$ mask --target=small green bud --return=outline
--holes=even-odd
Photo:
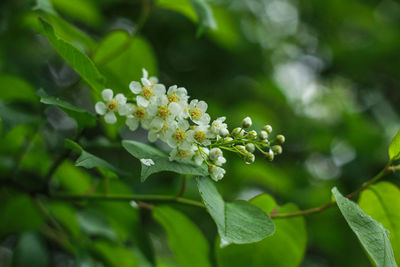
[[[274,157],[274,154],[272,150],[269,150],[265,156],[266,156],[266,157],[269,161],[273,161]]]
[[[252,130],[248,132],[247,137],[249,139],[256,139],[258,135],[257,136],[257,132],[254,130]]]
[[[238,127],[234,129],[233,128],[232,135],[233,136],[236,138],[242,138],[244,136],[245,132],[242,128]]]
[[[275,155],[283,154],[282,153],[282,146],[278,145],[273,145],[275,146],[271,146],[273,147],[271,148]]]
[[[262,132],[261,130],[259,136],[260,140],[264,140],[268,139],[268,133],[266,131],[262,130]]]
[[[279,144],[283,144],[285,141],[285,137],[282,135],[278,135],[276,136],[276,140]]]
[[[273,129],[271,125],[265,125],[263,128],[263,130],[267,132],[269,135],[273,130]]]
[[[250,152],[251,153],[253,153],[255,150],[255,145],[252,143],[248,143],[247,145],[246,143],[246,147],[245,145],[246,150]]]
[[[242,128],[246,129],[247,128],[251,127],[252,123],[252,121],[250,117],[247,117],[243,119],[242,124]]]
[[[245,157],[244,158],[246,164],[249,164],[254,163],[255,159],[255,155],[252,153],[247,153]]]

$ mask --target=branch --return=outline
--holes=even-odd
[[[279,214],[275,212],[270,213],[271,218],[286,218],[305,215],[315,213],[317,213],[327,209],[335,205],[336,201],[331,201],[321,206],[299,211],[289,213],[285,213]],[[383,177],[390,173],[396,171],[394,170],[398,170],[398,166],[390,166],[391,162],[389,162],[389,164],[375,176],[371,179],[365,183],[361,187],[345,196],[350,199],[356,196],[361,192],[368,188],[374,183]]]

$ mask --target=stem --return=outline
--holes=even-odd
[[[178,197],[182,197],[186,189],[187,180],[184,176],[180,191],[177,196]]]
[[[315,213],[317,213],[327,209],[335,205],[336,201],[331,201],[321,206],[299,211],[289,213],[277,214],[276,211],[269,214],[273,218],[286,218],[305,215]],[[390,166],[391,161],[389,164],[375,176],[371,179],[363,184],[361,187],[345,196],[350,199],[354,197],[366,189],[378,180],[390,173],[392,171],[396,169],[396,167]]]

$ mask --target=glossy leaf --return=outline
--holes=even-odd
[[[69,64],[98,94],[104,88],[103,83],[103,78],[94,63],[81,51],[75,47],[71,44],[63,40],[56,36],[53,28],[50,24],[45,21],[41,19],[40,21],[42,26],[42,34],[47,37],[49,41],[54,48]]]
[[[206,206],[208,211],[216,223],[221,240],[221,246],[225,246],[231,243],[242,244],[257,242],[274,233],[275,229],[274,225],[270,217],[262,210],[256,206],[244,201],[236,201],[229,203],[225,203],[219,194],[213,182],[207,177],[197,179],[198,188],[204,203]]]
[[[399,214],[400,206],[400,191],[398,187],[388,182],[380,182],[380,183],[373,185],[368,189],[362,192],[359,201],[359,206],[369,215],[377,221],[381,223],[390,233],[389,239],[391,243],[397,264],[400,265],[400,212]]]
[[[374,263],[379,267],[391,267],[396,265],[392,248],[389,239],[390,233],[378,222],[369,216],[365,214],[363,210],[358,205],[342,195],[336,188],[331,189],[337,204],[342,214],[353,231],[354,232]]]
[[[54,105],[61,108],[62,109],[71,117],[75,119],[80,127],[82,128],[95,126],[96,124],[96,116],[83,109],[77,107],[68,102],[61,99],[60,98],[47,95],[45,91],[41,90],[37,93],[40,97],[40,102],[46,104],[50,105]]]
[[[168,155],[153,147],[145,144],[134,141],[128,140],[124,140],[122,143],[123,147],[133,156],[138,159],[151,159],[154,164],[144,164],[141,160],[141,181],[143,182],[152,174],[164,171],[169,171],[181,174],[184,174],[200,176],[207,176],[209,171],[203,166],[199,166],[194,163],[190,162],[186,162],[170,161]]]
[[[261,266],[292,267],[299,266],[305,253],[307,237],[305,221],[303,217],[295,217],[286,219],[278,219],[274,220],[275,228],[275,234],[255,243],[238,245],[232,244],[222,248],[216,247],[217,261],[219,267]],[[274,210],[277,206],[273,198],[268,195],[264,194],[249,201],[263,210],[264,212],[269,213]],[[278,213],[284,213],[297,211],[299,209],[293,204],[287,204],[280,207]],[[285,260],[282,259],[282,255],[285,255]]]
[[[393,138],[389,147],[389,157],[392,161],[400,159],[400,130],[399,130],[394,138]]]
[[[171,248],[180,266],[185,267],[204,267],[211,266],[209,259],[209,247],[207,241],[201,232],[194,223],[187,218],[184,214],[168,206],[158,206],[153,209],[153,216],[163,227],[167,233],[168,241]]]

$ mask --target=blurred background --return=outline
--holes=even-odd
[[[225,115],[232,130],[244,117],[251,116],[256,129],[271,123],[275,134],[282,133],[286,138],[283,154],[271,163],[258,155],[254,165],[245,165],[242,160],[228,155],[227,175],[216,185],[226,200],[249,199],[261,193],[269,193],[279,204],[294,203],[301,209],[322,205],[330,200],[330,189],[337,185],[342,192],[351,192],[377,173],[387,163],[387,146],[399,127],[400,73],[400,3],[392,0],[305,1],[287,0],[209,0],[218,28],[196,36],[198,19],[187,0],[138,1],[118,0],[69,0],[33,1],[3,0],[0,4],[0,176],[5,179],[13,176],[30,188],[41,188],[45,177],[55,160],[65,153],[64,138],[75,138],[78,131],[76,122],[58,107],[41,104],[36,92],[40,89],[94,113],[93,102],[89,88],[38,32],[38,15],[51,22],[57,35],[86,53],[96,64],[106,78],[107,87],[127,94],[129,81],[140,79],[143,67],[167,85],[177,84],[186,87],[191,97],[207,101],[212,119]],[[127,203],[85,202],[72,203],[32,198],[5,183],[0,184],[0,266],[178,266],[167,244],[164,230],[152,219],[151,214]],[[370,262],[340,214],[334,209],[305,217],[305,231],[296,260],[285,259],[284,251],[277,256],[281,261],[270,266],[368,266]],[[86,150],[107,160],[130,174],[110,180],[110,191],[116,193],[169,194],[179,192],[183,177],[170,173],[155,174],[142,184],[139,179],[139,163],[120,147],[121,139],[147,140],[145,131],[129,132],[122,122],[112,126],[100,123],[83,131],[77,140]],[[54,174],[51,185],[53,191],[78,193],[101,190],[105,181],[98,172],[73,166],[77,155],[68,154]],[[176,205],[199,227],[211,245],[211,258],[215,265],[225,266],[216,245],[216,227],[205,211]],[[189,179],[185,197],[199,199],[194,179]],[[47,211],[63,231],[55,231],[45,215]]]

